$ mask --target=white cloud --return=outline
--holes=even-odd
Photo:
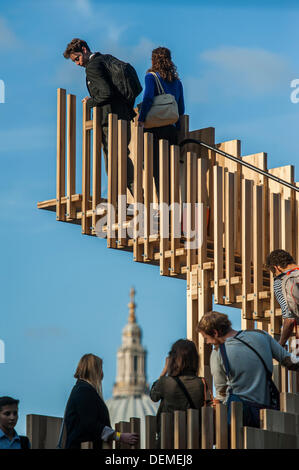
[[[16,35],[13,31],[9,26],[6,19],[2,17],[0,17],[0,40],[1,48],[5,47],[6,48],[14,48],[19,45],[19,41]]]
[[[50,327],[30,328],[26,330],[25,331],[25,336],[29,337],[33,339],[47,339],[60,338],[65,337],[66,333],[66,330],[62,328],[48,326]]]
[[[93,14],[92,6],[89,0],[74,0],[74,2],[73,4],[78,13],[86,17],[91,17]]]
[[[186,86],[189,90],[189,99],[195,102],[202,102],[207,101],[213,98],[224,97],[244,96],[249,93],[252,95],[270,94],[284,86],[289,88],[289,83],[292,76],[290,64],[284,57],[264,49],[235,47],[224,46],[217,49],[204,51],[199,57],[201,62],[198,72],[198,76],[192,76],[186,77],[185,82]],[[201,73],[202,65],[204,65],[204,69]]]

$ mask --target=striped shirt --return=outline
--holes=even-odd
[[[289,270],[287,270],[282,273],[276,277],[274,279],[274,290],[275,296],[281,308],[282,314],[283,319],[290,318],[298,319],[297,318],[295,314],[294,314],[289,310],[287,302],[283,294],[282,287],[282,280],[284,276]]]

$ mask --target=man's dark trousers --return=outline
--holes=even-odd
[[[109,113],[117,114],[118,119],[122,119],[127,121],[127,145],[129,145],[131,137],[131,128],[132,110],[123,102],[120,101],[100,106],[101,112],[102,143],[103,147],[106,173],[108,174],[108,117]],[[128,148],[127,167],[127,186],[132,194],[133,193],[134,167],[132,161],[129,157],[129,150]]]

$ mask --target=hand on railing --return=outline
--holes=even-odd
[[[82,103],[88,102],[87,101],[91,98],[87,96],[88,97],[86,97],[82,99]]]
[[[126,444],[133,445],[137,444],[137,443],[139,440],[139,435],[136,433],[121,433],[120,436],[120,441]]]

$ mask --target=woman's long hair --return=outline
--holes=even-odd
[[[158,47],[152,51],[152,67],[147,72],[157,72],[160,74],[161,78],[167,81],[172,82],[179,78],[175,64],[171,61],[171,52],[168,48],[164,47]]]
[[[102,364],[103,362],[101,358],[92,354],[86,354],[82,356],[78,364],[74,377],[78,379],[84,380],[94,386],[100,396],[102,396],[102,381],[103,375]]]
[[[192,341],[184,339],[180,339],[173,344],[169,354],[168,369],[168,376],[191,375],[197,375],[198,371],[199,363],[199,356],[195,345]]]

